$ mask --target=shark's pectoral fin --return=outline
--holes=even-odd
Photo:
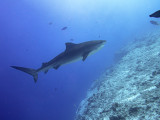
[[[57,65],[57,66],[52,67],[57,70],[60,66],[61,65]]]
[[[46,74],[48,71],[49,70],[45,70],[44,73]]]
[[[91,52],[87,52],[83,54],[83,59],[81,60],[85,61],[85,60],[89,54]]]

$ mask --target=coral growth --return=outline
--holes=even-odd
[[[87,97],[82,101],[76,115],[76,120],[156,120],[160,119],[160,61],[160,31],[155,33],[149,34],[140,39],[137,39],[129,44],[123,48],[123,54],[119,53],[120,59],[118,63],[112,67],[112,70],[108,70],[101,76],[101,81],[97,86],[95,82],[93,87],[88,92]],[[109,73],[108,71],[113,71]]]

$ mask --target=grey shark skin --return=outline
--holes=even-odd
[[[84,62],[87,57],[88,56],[94,53],[103,47],[106,42],[106,40],[92,40],[94,41],[89,41],[77,44],[71,43],[72,42],[66,43],[66,50],[48,62],[44,63],[43,62],[41,67],[37,69],[27,68],[15,66],[11,66],[11,67],[24,72],[29,74],[33,76],[35,82],[37,82],[38,77],[38,73],[41,72],[47,73],[49,69],[54,68],[54,69],[58,69],[61,65],[67,64],[78,60],[83,60]]]

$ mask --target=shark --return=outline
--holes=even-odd
[[[87,57],[93,54],[99,50],[105,45],[106,41],[107,40],[91,40],[93,41],[89,41],[83,42],[78,44],[70,42],[65,43],[66,47],[65,51],[61,53],[49,61],[47,62],[42,63],[41,67],[37,69],[28,68],[24,67],[14,66],[9,66],[11,67],[18,70],[22,71],[29,74],[30,75],[32,75],[34,79],[35,84],[36,83],[38,79],[38,73],[41,72],[47,73],[49,69],[53,69],[52,68],[57,70],[59,67],[65,64],[67,64],[80,60],[85,61]]]

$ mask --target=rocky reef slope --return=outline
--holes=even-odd
[[[98,80],[94,82],[90,90],[88,91],[87,96],[81,103],[77,111],[75,120],[160,120],[160,30],[159,32],[153,33],[148,34],[141,38],[133,41],[120,51],[119,54],[121,57],[118,63],[111,68],[106,70],[106,72]]]

